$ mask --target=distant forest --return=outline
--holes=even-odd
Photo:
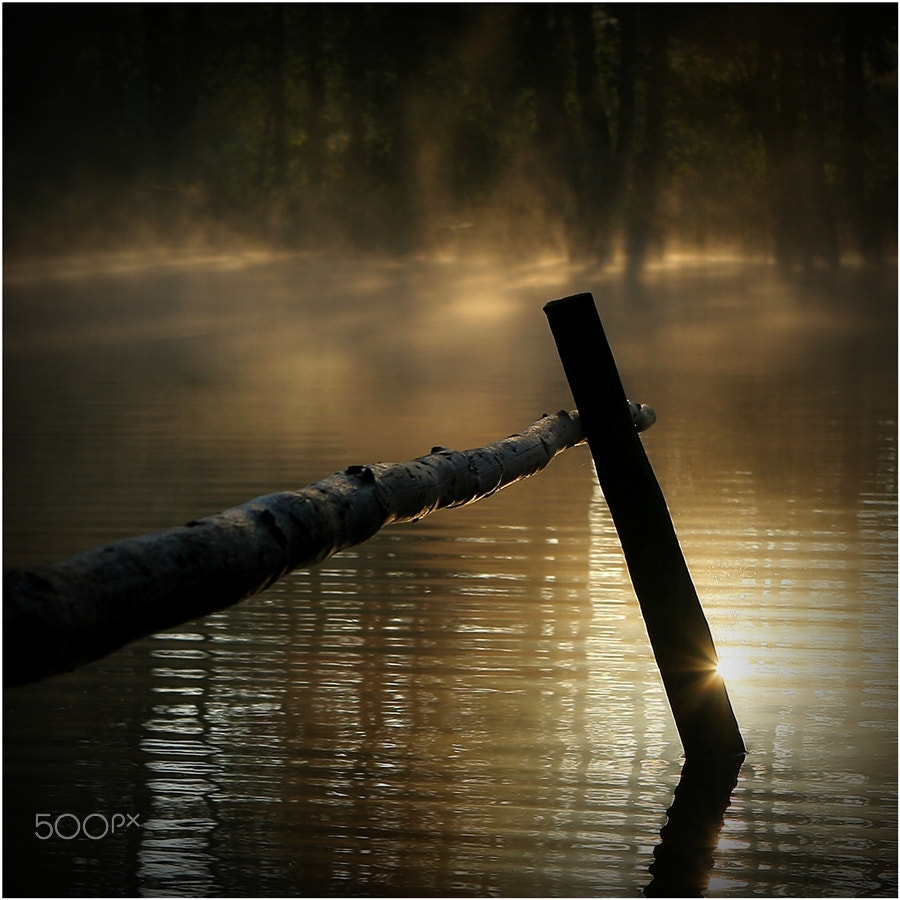
[[[874,259],[895,255],[897,208],[897,7],[886,4],[44,4],[4,4],[4,237],[7,253],[147,236],[176,241],[188,226],[218,227],[289,248],[348,246],[411,252],[453,242],[523,254],[548,245],[579,259],[605,261],[622,252],[634,270],[667,246],[765,252],[785,267],[835,264],[848,255]]]

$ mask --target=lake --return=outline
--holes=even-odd
[[[641,437],[663,490],[710,627],[749,755],[717,797],[682,778],[682,751],[615,532],[585,446],[568,450],[542,473],[477,504],[395,527],[232,608],[139,641],[74,673],[4,692],[4,894],[8,896],[637,896],[677,890],[710,896],[897,896],[897,271],[852,267],[783,278],[762,261],[684,259],[649,269],[641,296],[625,296],[620,275],[552,260],[510,261],[250,254],[83,260],[42,268],[6,266],[4,297],[4,563],[46,563],[122,537],[170,527],[276,490],[300,487],[357,463],[410,460],[436,445],[464,449],[490,444],[573,402],[541,307],[547,300],[592,290],[630,399],[653,405],[659,421]]]

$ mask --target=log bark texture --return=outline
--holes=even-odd
[[[542,470],[558,453],[584,441],[579,413],[561,412],[541,418],[520,433],[481,448],[461,452],[436,447],[427,455],[404,463],[356,465],[305,488],[269,494],[210,517],[194,520],[170,530],[126,539],[53,564],[26,569],[9,569],[4,575],[4,686],[34,682],[100,658],[133,640],[221,609],[266,589],[290,571],[315,564],[340,551],[366,541],[387,524],[415,521],[437,510],[472,503]],[[651,408],[632,403],[633,420],[640,431],[656,420]]]

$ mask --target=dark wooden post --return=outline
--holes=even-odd
[[[620,538],[628,568],[687,759],[744,754],[745,748],[722,678],[716,670],[717,658],[712,637],[676,536],[666,502],[633,423],[618,371],[591,293],[584,293],[550,302],[544,308],[582,421],[583,431],[594,459],[599,481]]]

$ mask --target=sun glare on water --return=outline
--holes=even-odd
[[[716,671],[727,684],[736,680],[746,678],[752,674],[754,667],[746,651],[750,648],[734,647],[728,647],[718,650],[718,660]]]

